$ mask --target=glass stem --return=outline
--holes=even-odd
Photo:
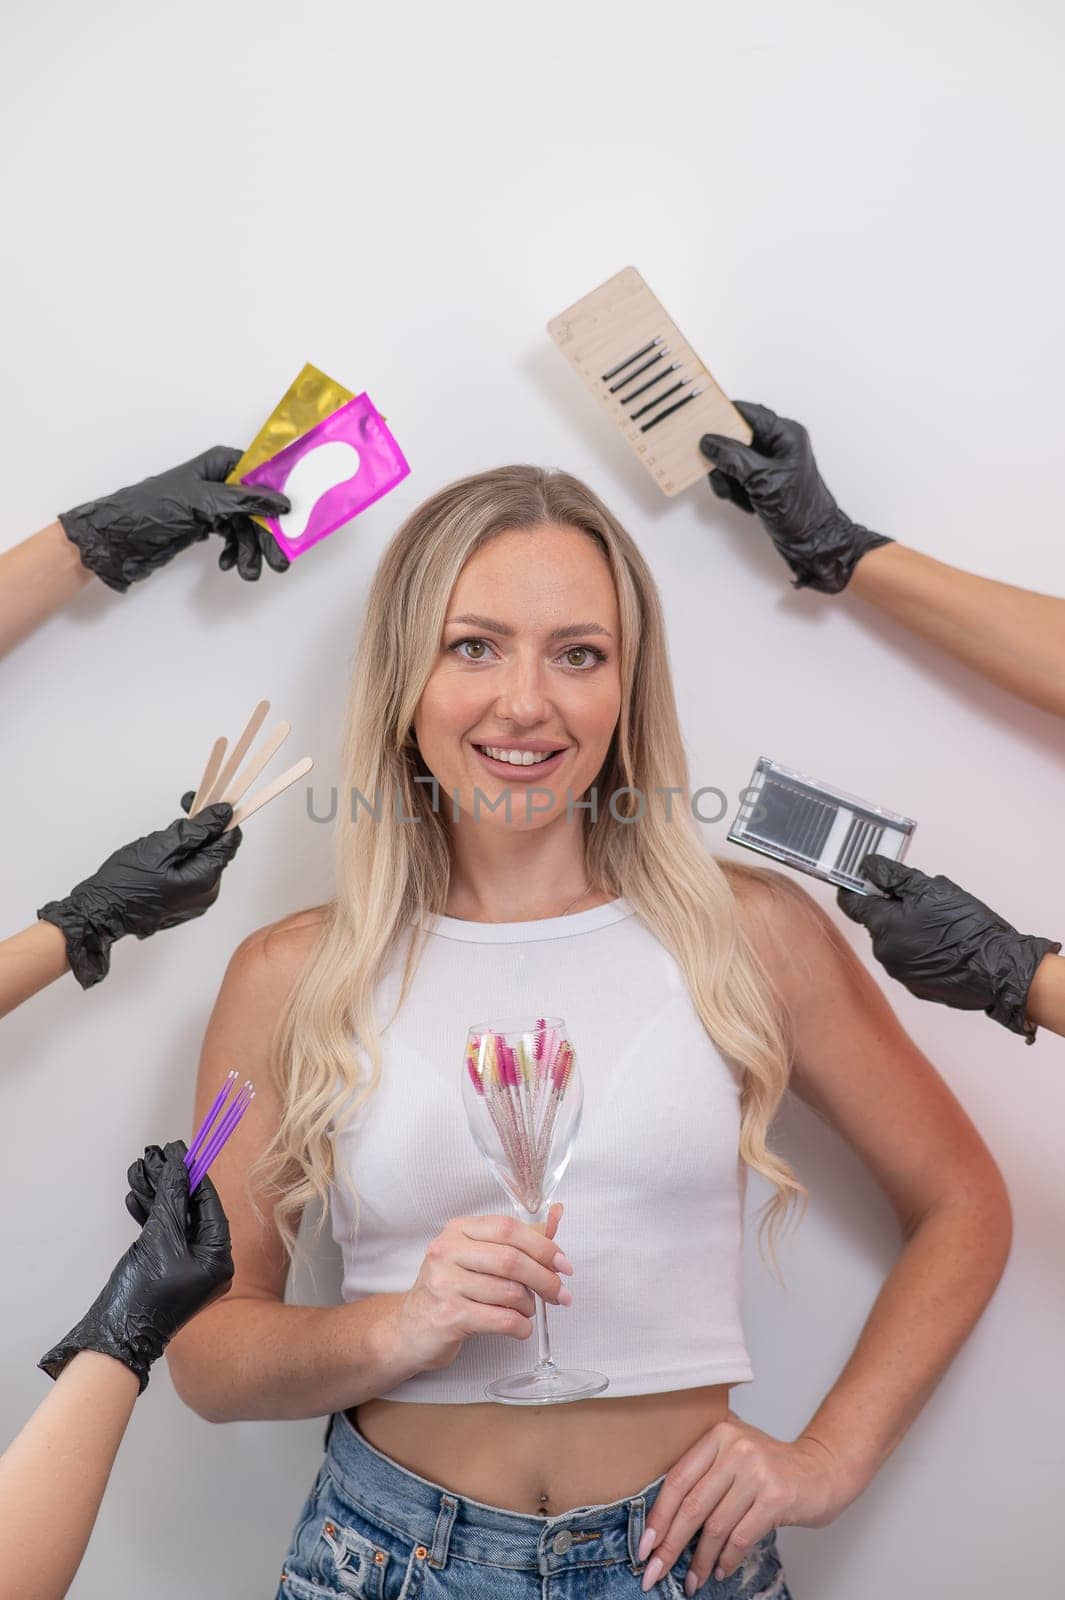
[[[545,1372],[555,1370],[555,1364],[551,1357],[545,1302],[541,1296],[535,1294],[536,1312],[536,1330],[538,1351],[537,1370]]]
[[[546,1303],[540,1295],[534,1293],[537,1352],[536,1371],[546,1372],[556,1370],[551,1354],[546,1312]],[[519,1216],[542,1233],[546,1233],[546,1225],[550,1207],[546,1200],[538,1212],[530,1213],[519,1207]]]

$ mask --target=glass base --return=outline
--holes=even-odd
[[[599,1394],[608,1388],[610,1379],[599,1373],[584,1369],[563,1369],[551,1366],[496,1380],[486,1386],[485,1393],[489,1398],[507,1404],[538,1405],[567,1402]]]

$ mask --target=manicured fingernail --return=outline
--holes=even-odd
[[[714,1577],[717,1582],[723,1581],[725,1576],[723,1568],[722,1569],[719,1565],[715,1570]]]
[[[573,1297],[571,1291],[563,1285],[559,1290],[558,1303],[564,1306],[568,1306],[572,1304]]]
[[[661,1559],[656,1556],[651,1560],[646,1569],[642,1583],[642,1592],[647,1592],[657,1580],[662,1570],[663,1564]]]
[[[567,1256],[561,1250],[556,1253],[553,1263],[554,1270],[558,1272],[570,1275],[574,1275],[574,1269]]]
[[[697,1580],[696,1575],[693,1571],[689,1571],[684,1581],[684,1591],[686,1596],[691,1597],[695,1592],[697,1585]]]
[[[647,1556],[657,1540],[657,1535],[653,1527],[647,1526],[638,1546],[638,1560],[643,1561]]]

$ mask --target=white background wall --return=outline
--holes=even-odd
[[[911,861],[959,878],[1027,930],[1062,936],[1061,727],[922,647],[854,600],[796,592],[761,532],[700,488],[667,502],[600,415],[544,334],[547,319],[628,262],[639,267],[729,391],[804,419],[836,497],[855,517],[942,558],[1003,580],[1063,593],[1060,467],[1063,262],[1061,12],[1050,0],[763,4],[412,5],[229,3],[162,8],[110,0],[86,8],[44,0],[5,27],[4,506],[0,546],[12,545],[69,506],[224,442],[243,446],[305,360],[371,393],[406,447],[414,471],[397,492],[292,568],[253,587],[216,570],[217,540],[120,598],[97,584],[2,665],[2,932],[19,929],[124,841],[171,819],[218,732],[234,733],[263,695],[293,724],[292,754],[314,753],[319,794],[332,781],[349,657],[373,565],[402,515],[447,478],[516,458],[566,466],[601,491],[638,538],[664,590],[678,690],[696,779],[736,793],[762,751],[920,819]],[[924,1006],[891,985],[898,1011],[977,1121],[1007,1174],[1016,1206],[1016,1249],[996,1300],[911,1433],[862,1499],[831,1528],[780,1536],[796,1600],[1058,1593],[1062,1556],[1065,1045],[1045,1035],[1033,1049],[981,1017]],[[4,1308],[0,1323],[0,1436],[10,1437],[48,1387],[33,1363],[87,1306],[130,1237],[123,1173],[143,1142],[187,1133],[198,1047],[226,960],[248,930],[329,895],[329,830],[310,823],[295,792],[257,818],[209,916],[150,941],[120,943],[108,982],[85,994],[68,975],[2,1027]],[[266,1597],[320,1451],[322,1423],[208,1427],[177,1402],[162,1364],[136,1411],[75,1596],[124,1595]],[[889,1209],[848,1149],[797,1105],[784,1115],[780,1140],[813,1191],[810,1217],[785,1249],[786,1292],[749,1256],[747,1323],[758,1380],[734,1396],[745,1416],[782,1437],[799,1430],[846,1358],[896,1246]]]

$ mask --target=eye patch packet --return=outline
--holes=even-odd
[[[238,481],[266,487],[287,494],[293,509],[281,519],[271,516],[257,517],[291,561],[382,497],[409,474],[410,468],[398,444],[366,393],[351,398],[270,457],[242,473]]]

